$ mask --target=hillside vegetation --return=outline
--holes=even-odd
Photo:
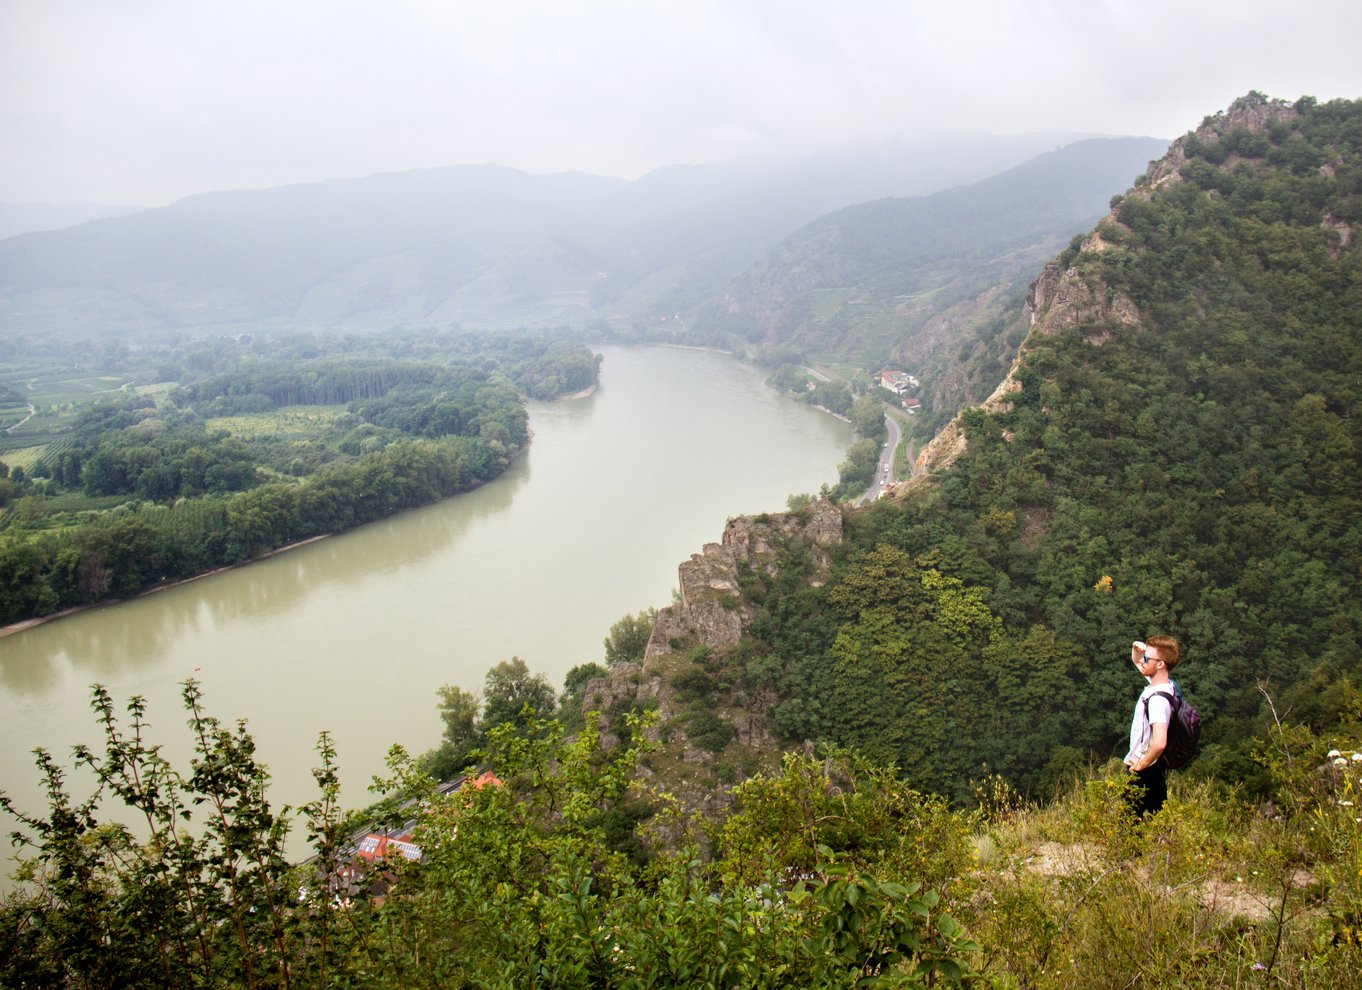
[[[1090,758],[1122,753],[1132,690],[1126,659],[1130,641],[1162,630],[1181,639],[1186,659],[1177,680],[1209,717],[1201,773],[1260,786],[1248,753],[1267,726],[1264,689],[1296,720],[1324,732],[1343,718],[1362,654],[1362,418],[1359,414],[1361,247],[1352,232],[1362,219],[1362,109],[1351,103],[1283,105],[1253,96],[1178,143],[1082,244],[1065,252],[1032,289],[1035,324],[1007,381],[985,407],[968,411],[923,453],[921,477],[903,497],[848,515],[817,566],[802,531],[749,535],[734,543],[736,597],[718,603],[743,623],[740,641],[706,642],[702,622],[653,639],[641,679],[703,647],[692,667],[734,692],[729,718],[755,739],[754,717],[780,745],[829,740],[901,767],[910,784],[964,801],[972,779],[998,772],[1023,793],[1046,794]],[[743,765],[738,742],[713,758],[722,767]],[[685,706],[663,700],[664,715]]]
[[[198,987],[785,988],[968,986],[1010,988],[1362,986],[1362,824],[1355,805],[1362,787],[1362,753],[1331,751],[1304,729],[1277,727],[1256,757],[1270,779],[1274,813],[1259,814],[1230,787],[1175,780],[1169,804],[1151,821],[1131,821],[1116,773],[1087,776],[1044,810],[1029,809],[997,778],[979,782],[973,811],[960,811],[849,754],[798,755],[730,790],[724,814],[700,819],[664,791],[635,783],[657,747],[639,735],[649,724],[630,719],[623,744],[605,749],[592,723],[568,740],[561,725],[532,717],[493,730],[479,758],[496,776],[441,794],[398,749],[390,757],[392,800],[369,817],[344,819],[336,805],[335,753],[325,735],[319,742],[318,798],[296,813],[270,807],[250,734],[218,724],[192,682],[184,690],[196,752],[189,767],[173,768],[159,757],[135,698],[123,716],[102,691],[92,701],[105,744],[77,756],[137,818],[135,833],[66,789],[62,766],[40,752],[53,800],[49,815],[24,818],[24,887],[0,904],[0,982],[11,987]],[[422,855],[364,861],[354,855],[354,839],[387,820],[414,840]],[[316,856],[295,866],[282,853],[289,826],[307,828]]]

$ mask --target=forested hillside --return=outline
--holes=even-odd
[[[1362,367],[1362,249],[1354,233],[1362,218],[1362,106],[1273,103],[1254,95],[1175,144],[1086,240],[1066,251],[1033,287],[1034,327],[1007,382],[986,408],[967,411],[922,457],[931,477],[868,511],[849,512],[831,572],[809,571],[809,543],[802,537],[769,536],[778,556],[738,564],[741,595],[724,606],[744,618],[745,636],[731,649],[656,634],[642,673],[668,671],[675,691],[662,710],[680,719],[699,673],[709,685],[732,685],[728,709],[706,702],[750,738],[753,710],[763,715],[779,745],[830,740],[899,766],[914,785],[962,801],[973,779],[997,771],[1022,791],[1043,795],[1072,770],[1121,748],[1133,689],[1127,658],[1130,640],[1166,631],[1185,644],[1179,680],[1209,719],[1199,772],[1257,786],[1248,751],[1267,726],[1267,695],[1294,718],[1322,730],[1345,719],[1362,652],[1362,427],[1358,388]],[[706,737],[724,740],[713,764],[732,767],[745,748],[707,725]]]

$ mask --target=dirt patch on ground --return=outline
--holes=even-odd
[[[1226,918],[1243,918],[1255,921],[1270,920],[1283,910],[1282,890],[1268,891],[1263,889],[1263,885],[1246,882],[1242,876],[1229,875],[1196,879],[1189,878],[1190,885],[1206,912]],[[1085,872],[1101,873],[1101,864],[1095,851],[1083,845],[1042,841],[1021,864],[1026,870],[1046,877],[1063,877]],[[1302,907],[1302,892],[1314,879],[1308,870],[1298,870],[1289,878],[1286,898],[1287,912],[1294,913]]]
[[[1066,876],[1095,866],[1096,860],[1091,850],[1080,844],[1064,844],[1053,842],[1044,842],[1037,847],[1033,855],[1024,861],[1026,868],[1034,872],[1047,876]]]
[[[1210,879],[1197,887],[1201,902],[1210,913],[1259,921],[1269,920],[1284,910],[1282,890],[1270,893],[1251,887],[1238,878]],[[1298,870],[1288,881],[1285,909],[1289,915],[1298,911],[1302,905],[1301,892],[1315,879],[1308,871]]]

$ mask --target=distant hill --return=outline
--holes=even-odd
[[[920,195],[999,172],[1071,138],[1060,134],[935,140],[829,153],[798,160],[752,160],[711,166],[672,166],[633,182],[582,174],[533,175],[498,166],[456,166],[251,191],[208,193],[169,206],[65,230],[28,233],[0,242],[0,328],[4,330],[74,330],[130,334],[194,328],[296,327],[376,330],[406,325],[513,325],[528,322],[581,324],[592,318],[641,322],[695,304],[802,225],[830,210],[877,197]]]
[[[600,200],[622,182],[585,175],[530,176],[507,168],[486,166],[427,170],[253,191],[203,194],[133,216],[99,221],[66,231],[26,234],[0,243],[0,320],[10,328],[134,331],[297,321],[310,325],[342,325],[378,316],[389,323],[431,316],[453,292],[523,246],[543,242],[562,229],[577,228]]]
[[[717,165],[668,167],[649,174],[619,195],[614,217],[602,219],[587,241],[611,259],[611,270],[591,287],[593,312],[617,324],[632,321],[645,322],[691,309],[717,292],[746,267],[757,262],[800,227],[832,211],[854,204],[889,197],[914,197],[982,179],[1079,138],[1075,135],[1053,133],[926,139],[831,151],[795,160],[749,160]]]
[[[1005,341],[1000,322],[1019,317],[1026,284],[1076,233],[1089,229],[1108,209],[1110,200],[1167,149],[1167,142],[1148,138],[1085,139],[1045,153],[1000,174],[928,196],[874,200],[834,211],[806,225],[736,278],[692,321],[767,350],[784,347],[815,357],[907,365],[933,389],[942,388],[937,404],[953,410],[963,402],[982,400],[1002,377],[1021,336]]]
[[[93,220],[129,215],[144,210],[141,206],[117,205],[87,202],[35,203],[16,203],[0,202],[0,239],[34,231],[57,230],[78,225]]]

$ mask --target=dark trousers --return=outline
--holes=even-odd
[[[1164,805],[1167,795],[1166,769],[1160,762],[1144,770],[1131,773],[1126,795],[1127,801],[1136,817],[1155,813]]]

